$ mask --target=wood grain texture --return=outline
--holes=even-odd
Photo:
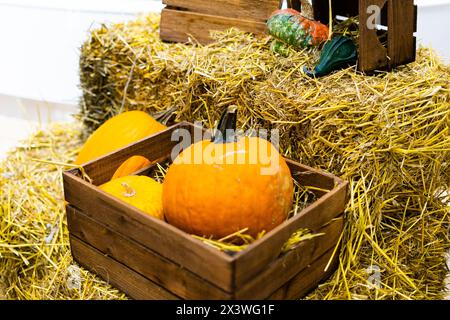
[[[237,287],[241,286],[252,278],[279,256],[282,246],[292,233],[301,228],[308,228],[312,230],[317,230],[344,211],[347,194],[347,183],[329,174],[323,173],[312,168],[289,161],[289,165],[293,176],[300,176],[299,182],[322,188],[338,182],[336,187],[300,213],[268,233],[265,237],[249,246],[247,250],[230,257],[214,249],[207,246],[176,228],[149,216],[84,181],[78,177],[66,172],[63,177],[66,200],[73,206],[78,208],[89,216],[124,236],[129,237],[170,260],[180,264],[226,291],[231,292]],[[310,178],[316,176],[316,182],[312,179],[302,179],[301,176]],[[199,261],[209,261],[208,265],[199,263]]]
[[[413,35],[415,31],[416,23],[414,0],[403,0],[399,1],[389,0],[388,13],[388,47],[389,65],[391,68],[396,66],[414,61],[416,57],[416,53],[415,40]]]
[[[231,294],[227,293],[179,265],[144,247],[138,243],[121,235],[70,206],[66,208],[69,232],[76,237],[117,261],[127,266],[160,286],[165,288],[174,294],[184,299],[204,299],[206,296],[209,299],[231,299]],[[82,257],[78,257],[82,261]]]
[[[121,290],[132,298],[137,299],[160,300],[178,300],[179,298],[160,286],[159,286],[138,273],[135,272],[119,262],[105,255],[93,247],[85,243],[71,234],[70,241],[72,255],[77,262],[83,267],[98,275],[106,281]]]
[[[319,170],[313,168],[288,159],[285,159],[288,166],[291,172],[292,177],[297,181],[303,186],[311,186],[322,189],[328,190],[332,190],[336,184],[343,183],[343,181],[335,176],[329,173]],[[317,190],[313,190],[312,192],[319,197],[325,194],[325,191]]]
[[[376,70],[380,70],[388,67],[387,49],[381,44],[378,38],[376,29],[369,29],[367,22],[370,17],[367,11],[368,6],[373,5],[377,5],[382,9],[388,0],[360,0],[360,6],[359,10],[360,24],[359,49],[359,59],[358,66],[361,71],[368,72]]]
[[[271,14],[274,11],[280,8],[280,0],[247,0],[243,1],[233,0],[217,0],[213,1],[197,0],[163,0],[163,4],[173,7],[180,8],[199,13],[222,16],[232,18],[236,18],[248,20],[255,20],[265,22]]]
[[[104,192],[98,188],[65,171],[63,175],[64,191],[66,201],[92,218],[104,224],[118,233],[135,241],[176,263],[180,264],[226,291],[232,291],[232,269],[230,257],[214,248],[207,246],[200,241],[163,221],[153,218],[134,207]],[[208,261],[207,265],[204,261]]]
[[[390,69],[398,65],[405,64],[414,61],[416,57],[415,37],[412,35],[417,29],[417,8],[412,0],[341,0],[332,2],[332,8],[333,16],[338,15],[352,17],[359,15],[360,24],[359,49],[359,70],[370,73],[376,70]],[[387,48],[382,45],[378,39],[377,33],[375,29],[368,29],[367,22],[372,13],[367,10],[372,4],[382,8],[381,24],[388,27],[388,41]],[[314,0],[313,5],[315,19],[327,24],[329,21],[329,0]]]
[[[265,33],[266,27],[265,22],[225,17],[171,9],[167,8],[162,10],[160,28],[160,38],[165,41],[178,42],[188,42],[190,37],[202,44],[207,44],[213,41],[210,36],[210,31],[222,31],[230,28],[235,27],[243,31],[258,34]]]
[[[414,6],[414,0],[341,0],[332,2],[333,17],[337,15],[352,17],[359,15],[360,20],[359,57],[358,67],[360,71],[371,73],[376,70],[390,69],[396,66],[414,61],[416,57],[416,39],[412,34],[417,31],[417,6]],[[272,11],[279,7],[278,1],[273,0],[269,1],[257,0],[240,1],[222,0],[211,2],[200,0],[187,1],[183,0],[163,0],[169,6],[163,10],[161,17],[160,35],[162,40],[178,42],[188,42],[190,38],[202,44],[211,43],[210,30],[223,30],[233,27],[256,34],[266,32],[265,21]],[[387,48],[380,43],[375,29],[368,28],[366,21],[373,15],[366,10],[372,5],[376,5],[382,8],[382,24],[389,27]],[[314,0],[313,7],[315,19],[328,25],[329,19],[329,0]],[[296,9],[300,9],[300,0],[289,0],[288,4]]]
[[[328,224],[343,212],[347,199],[347,182],[325,172],[288,160],[287,161],[292,175],[300,184],[332,190],[318,194],[320,198],[295,216],[271,231],[261,239],[248,246],[246,250],[230,256],[211,247],[163,221],[154,218],[110,195],[80,178],[77,170],[64,171],[63,178],[65,199],[69,204],[67,213],[71,237],[90,243],[100,251],[112,255],[115,262],[121,262],[141,275],[145,275],[154,284],[163,286],[171,292],[180,297],[192,299],[200,297],[212,299],[252,298],[251,291],[259,291],[257,297],[266,296],[290,279],[300,270],[335,243],[342,226],[342,221],[337,220]],[[110,154],[86,165],[86,170],[100,180],[110,176],[114,171],[107,166],[115,167],[135,152],[148,152],[148,159],[166,158],[173,148],[172,133],[179,133],[181,129],[186,130],[194,139],[189,138],[188,143],[202,139],[203,130],[199,132],[192,124],[183,123]],[[300,228],[307,228],[315,232],[321,229],[327,231],[329,237],[306,242],[290,253],[281,256],[281,248],[288,238]],[[167,275],[161,276],[164,268],[170,270]],[[171,277],[182,279],[180,283],[175,283]],[[270,279],[274,282],[269,285],[263,286]]]
[[[316,260],[312,262],[309,266],[301,271],[287,283],[268,297],[269,300],[293,300],[301,298],[323,281],[333,274],[336,269],[339,259],[338,255],[333,255],[333,249],[331,249]],[[325,268],[331,260],[332,259],[328,269],[326,271]]]
[[[321,238],[317,238],[304,242],[296,249],[280,257],[265,270],[249,283],[232,295],[227,294],[177,265],[144,248],[138,244],[123,237],[96,222],[75,209],[69,207],[67,211],[72,251],[77,262],[103,277],[134,298],[139,299],[147,299],[160,298],[162,288],[166,289],[163,294],[173,294],[183,299],[219,299],[224,300],[235,299],[239,300],[262,299],[272,296],[274,291],[279,291],[280,284],[290,283],[294,276],[302,285],[306,280],[301,280],[302,276],[308,278],[307,273],[302,273],[301,277],[297,275],[303,269],[311,270],[309,264],[317,260],[330,249],[334,248],[342,231],[343,221],[341,217],[318,231],[326,234]],[[140,283],[144,283],[147,290],[139,290],[135,292],[135,285],[129,287],[134,278],[138,278]],[[122,271],[131,274],[131,278],[122,274]],[[120,268],[110,266],[118,264]],[[99,255],[103,256],[100,258],[94,258]],[[73,240],[80,242],[73,244]],[[320,276],[315,280],[321,280]],[[145,276],[146,280],[140,279]]]
[[[270,264],[260,273],[248,282],[238,289],[235,295],[236,299],[262,299],[266,298],[280,287],[280,284],[286,283],[298,273],[309,265],[311,261],[315,261],[330,249],[335,247],[343,230],[343,218],[339,217],[328,225],[318,230],[317,233],[324,233],[324,235],[302,242],[297,248],[290,251],[280,257]]]
[[[290,237],[294,232],[301,228],[305,228],[316,231],[333,219],[337,217],[344,211],[347,197],[347,182],[342,182],[331,191],[300,212],[294,217],[286,221],[268,233],[258,241],[248,246],[248,248],[235,256],[234,267],[235,272],[234,277],[234,288],[240,287],[251,279],[279,256],[282,246]]]

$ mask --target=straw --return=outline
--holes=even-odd
[[[346,223],[340,242],[339,265],[333,276],[309,295],[308,299],[443,299],[447,271],[445,254],[450,248],[448,231],[450,226],[448,195],[450,180],[450,81],[450,67],[443,65],[431,49],[421,48],[417,54],[417,61],[390,72],[381,72],[369,77],[349,68],[320,79],[310,79],[301,73],[301,65],[314,63],[318,51],[289,51],[289,57],[278,57],[269,51],[270,38],[253,36],[233,29],[213,35],[218,42],[207,46],[162,43],[157,36],[159,16],[148,15],[128,23],[95,29],[82,49],[80,65],[83,96],[79,117],[89,130],[70,129],[66,126],[39,133],[9,155],[0,170],[1,192],[0,231],[0,294],[8,298],[84,298],[117,299],[125,296],[81,268],[77,278],[69,251],[63,208],[60,168],[54,165],[32,161],[38,159],[67,163],[74,159],[80,144],[79,134],[85,140],[89,131],[120,110],[144,109],[170,124],[176,120],[201,121],[208,127],[212,127],[226,105],[238,105],[239,125],[245,130],[251,128],[280,129],[280,152],[295,160],[340,176],[350,182],[349,202],[345,212]]]
[[[332,278],[312,294],[309,298],[426,299],[442,298],[446,271],[444,254],[449,248],[447,231],[450,225],[446,195],[450,182],[449,156],[450,68],[444,65],[430,49],[422,48],[417,52],[417,61],[389,72],[379,72],[372,76],[365,76],[352,67],[318,79],[311,79],[302,73],[302,65],[313,66],[319,57],[319,51],[297,51],[290,49],[287,57],[276,56],[269,50],[271,37],[250,35],[234,29],[211,33],[217,42],[206,46],[162,43],[158,36],[159,16],[147,15],[128,23],[94,30],[89,40],[83,45],[80,63],[83,93],[82,110],[78,117],[91,129],[119,111],[124,100],[124,110],[143,109],[154,115],[162,115],[167,124],[182,120],[203,122],[206,127],[212,126],[226,105],[236,104],[240,115],[238,125],[245,130],[252,128],[280,129],[281,150],[287,157],[342,177],[351,183],[350,201],[345,213],[346,221],[338,270]],[[333,27],[334,34],[346,34],[357,40],[357,18],[352,18],[342,23],[336,22]],[[381,279],[378,287],[373,285],[374,274],[366,271],[379,266]],[[142,51],[131,78],[130,71],[138,52]],[[126,100],[122,92],[128,82]],[[403,230],[397,222],[403,220]]]
[[[81,144],[80,135],[82,129],[79,124],[60,124],[34,134],[26,141],[10,152],[0,168],[0,298],[5,299],[116,299],[125,298],[125,295],[105,282],[74,263],[70,251],[62,189],[62,171],[73,167],[72,162]]]

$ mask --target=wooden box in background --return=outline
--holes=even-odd
[[[414,61],[416,57],[416,39],[413,34],[417,31],[417,8],[414,4],[414,0],[332,0],[332,7],[333,16],[354,17],[359,16],[359,70],[365,72],[388,69]],[[251,32],[257,34],[266,32],[265,23],[273,11],[281,7],[281,0],[244,0],[240,1],[226,0],[209,1],[205,0],[162,0],[167,6],[162,12],[161,16],[160,35],[162,40],[178,42],[187,42],[190,37],[203,44],[211,42],[210,30],[224,30],[231,27],[236,27],[244,31]],[[312,10],[315,19],[327,24],[329,20],[329,0],[312,0]],[[378,30],[369,26],[367,22],[373,21],[373,6],[379,7],[381,14],[379,21],[385,30]],[[301,0],[289,0],[288,5],[301,12]],[[385,37],[388,41],[380,41],[380,37]]]
[[[192,124],[183,122],[84,166],[85,172],[94,180],[92,185],[81,178],[79,168],[63,173],[65,199],[67,203],[67,217],[72,255],[79,264],[97,274],[135,299],[294,299],[299,298],[313,288],[321,281],[334,272],[339,254],[337,247],[343,228],[343,213],[346,204],[347,182],[327,173],[287,160],[292,176],[301,184],[328,191],[317,191],[317,200],[303,210],[237,254],[230,255],[210,246],[163,221],[154,218],[95,187],[108,181],[121,163],[132,155],[142,155],[153,161],[160,161],[168,158],[177,141],[171,141],[172,132],[179,129],[188,129],[193,134],[194,128]],[[300,228],[305,228],[325,234],[302,242],[297,247],[283,254],[282,247],[292,234]],[[146,174],[147,170],[143,170],[140,174]]]
[[[333,16],[354,17],[359,15],[359,53],[358,66],[361,71],[366,72],[377,70],[391,69],[397,66],[409,63],[415,61],[416,57],[416,39],[414,34],[417,30],[417,6],[414,5],[414,0],[332,0],[332,7]],[[329,0],[313,0],[314,18],[328,24],[329,20]],[[371,27],[372,24],[374,11],[376,7],[380,8],[381,15],[379,18],[380,25],[386,30],[378,30]],[[380,37],[387,37],[387,41],[380,42]]]
[[[168,5],[162,11],[161,15],[160,32],[160,36],[162,40],[178,42],[187,42],[189,37],[203,44],[211,42],[210,33],[211,30],[217,30],[222,31],[231,27],[236,27],[244,31],[258,34],[265,33],[266,29],[265,23],[271,13],[280,7],[280,0],[245,0],[241,1],[225,0],[206,1],[202,0],[163,0],[163,4]]]

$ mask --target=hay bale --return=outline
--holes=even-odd
[[[239,105],[240,123],[244,128],[255,127],[278,128],[281,132],[282,151],[287,155],[304,163],[341,175],[351,182],[350,202],[346,210],[347,221],[341,241],[342,245],[339,268],[332,278],[310,294],[309,299],[436,299],[442,297],[446,272],[444,252],[449,249],[448,229],[450,224],[446,195],[450,182],[449,157],[450,69],[440,63],[428,49],[419,50],[417,62],[390,73],[383,73],[375,77],[366,77],[349,69],[318,80],[307,79],[299,71],[302,64],[315,59],[305,52],[292,52],[288,58],[277,58],[268,51],[269,39],[254,37],[234,30],[216,34],[219,43],[204,47],[162,43],[157,39],[158,16],[146,16],[130,23],[96,29],[82,49],[81,76],[84,95],[80,117],[90,130],[114,114],[128,109],[143,109],[169,120],[200,120],[211,127],[225,105],[232,103]],[[126,298],[123,294],[73,263],[69,249],[66,223],[64,217],[61,173],[62,167],[41,161],[71,162],[87,132],[76,126],[59,125],[31,136],[29,140],[12,152],[0,167],[0,294],[6,298],[39,299],[89,298],[106,299]]]
[[[94,275],[78,267],[73,261],[70,251],[62,188],[62,166],[41,162],[47,160],[66,163],[73,160],[81,144],[80,135],[82,127],[78,124],[58,124],[32,135],[17,148],[11,151],[0,167],[0,299],[114,299],[125,298],[125,295]]]
[[[278,128],[281,135],[281,149],[285,155],[306,164],[329,171],[351,181],[351,197],[346,213],[348,219],[342,241],[343,249],[340,258],[340,266],[334,277],[312,294],[310,298],[341,298],[432,299],[441,297],[446,271],[444,253],[449,247],[447,231],[450,223],[446,195],[450,182],[449,156],[450,146],[450,68],[442,64],[430,49],[420,49],[416,62],[391,72],[384,72],[374,76],[365,76],[350,68],[316,80],[301,74],[302,65],[314,63],[318,52],[291,52],[287,58],[274,56],[269,50],[269,38],[252,36],[232,29],[215,35],[216,43],[206,46],[161,43],[158,34],[158,16],[148,15],[129,23],[95,29],[82,48],[80,65],[83,94],[82,107],[79,117],[88,128],[93,129],[112,115],[131,109],[145,110],[168,121],[199,120],[211,128],[225,105],[234,104],[239,105],[240,125],[244,128]],[[380,270],[380,283],[375,282],[371,269]]]

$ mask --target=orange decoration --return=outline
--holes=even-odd
[[[219,135],[212,141],[201,141],[185,149],[175,160],[168,170],[163,185],[163,206],[166,219],[169,223],[189,233],[207,237],[220,238],[248,227],[248,234],[255,236],[262,231],[269,231],[285,221],[292,205],[293,193],[293,183],[289,169],[284,159],[269,141],[256,137],[246,137],[239,139],[227,135],[223,140]],[[219,126],[219,132],[227,133],[226,129],[235,128],[236,112],[230,109],[222,117]],[[260,154],[268,155],[261,159]]]
[[[114,179],[130,175],[138,171],[139,170],[149,166],[151,163],[148,159],[142,156],[137,155],[129,158],[121,164],[115,172],[111,179],[111,180]]]
[[[80,151],[75,162],[77,164],[83,164],[92,160],[98,158],[148,136],[166,129],[166,127],[158,122],[145,112],[141,111],[129,111],[120,114],[110,119],[100,126],[88,139]]]

